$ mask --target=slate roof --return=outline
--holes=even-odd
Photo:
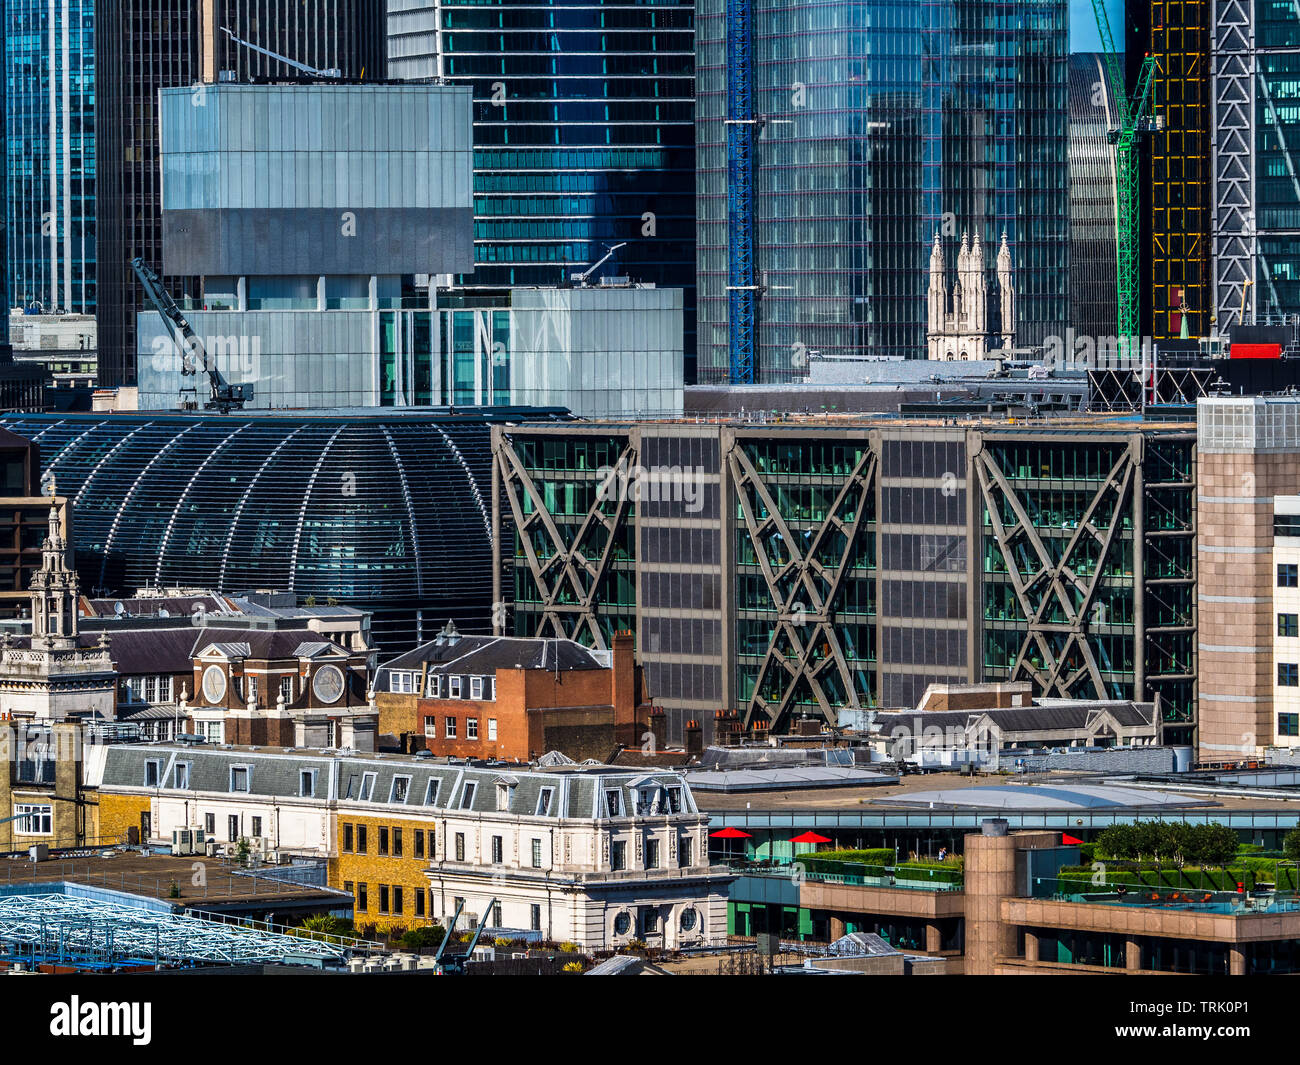
[[[923,728],[962,728],[986,716],[1004,733],[1068,731],[1085,729],[1093,715],[1102,710],[1109,712],[1120,725],[1127,728],[1153,727],[1155,723],[1155,704],[1125,701],[1045,700],[1026,707],[1000,708],[980,710],[907,712],[877,715],[876,721],[887,734],[892,726],[905,725],[920,734]]]
[[[490,676],[498,669],[524,668],[557,671],[608,669],[607,656],[570,640],[541,638],[518,638],[467,635],[431,641],[389,661],[378,671],[377,690],[389,690],[388,675],[393,670],[419,671],[427,662],[430,672]]]
[[[355,755],[333,752],[162,743],[106,746],[102,764],[87,765],[87,785],[136,789],[144,788],[146,760],[160,760],[163,785],[170,785],[173,764],[180,761],[190,764],[190,791],[231,793],[231,767],[248,766],[249,795],[286,799],[298,797],[302,770],[317,771],[315,798],[331,798],[350,804],[364,803],[391,810],[403,807],[537,816],[542,789],[553,789],[548,816],[590,819],[607,817],[605,805],[607,791],[621,792],[623,817],[634,813],[638,787],[654,790],[660,802],[668,802],[667,789],[678,789],[681,814],[699,813],[683,775],[670,770],[633,773],[608,766],[563,766],[547,769],[512,765],[507,769],[484,765],[454,764],[404,757]],[[508,810],[498,811],[498,781],[508,786]],[[393,785],[396,778],[405,778],[406,801],[397,802]]]

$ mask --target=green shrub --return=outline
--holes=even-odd
[[[1295,862],[1300,862],[1300,827],[1289,831],[1284,837],[1282,850],[1284,855],[1287,860]]]
[[[433,924],[412,929],[405,932],[400,938],[403,949],[414,952],[422,949],[439,947],[445,937],[445,929],[440,925]]]

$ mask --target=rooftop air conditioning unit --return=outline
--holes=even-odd
[[[171,853],[175,856],[190,856],[197,853],[195,843],[193,830],[188,828],[173,829],[171,836]]]

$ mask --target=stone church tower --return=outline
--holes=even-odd
[[[944,251],[940,236],[936,231],[930,257],[927,299],[928,325],[928,359],[945,361],[967,361],[1001,357],[1014,346],[1014,293],[1010,252],[1004,232],[997,258],[998,289],[1000,296],[1000,332],[990,334],[989,324],[990,296],[984,250],[977,232],[973,239],[965,232],[957,256],[957,278],[953,288],[950,309]]]
[[[79,589],[77,574],[68,564],[68,549],[61,531],[58,506],[51,506],[48,535],[42,543],[43,563],[31,580],[32,635],[29,641],[5,635],[0,643],[0,714],[34,722],[64,721],[72,718],[114,720],[116,703],[116,673],[104,635],[97,644],[83,646],[78,634]]]

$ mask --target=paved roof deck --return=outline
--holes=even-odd
[[[1131,889],[1123,895],[1116,892],[1063,893],[1054,897],[1059,901],[1134,908],[1182,911],[1191,913],[1236,916],[1276,915],[1287,913],[1300,913],[1300,898],[1291,893],[1253,894],[1203,890],[1145,890]]]
[[[23,859],[0,859],[0,889],[12,885],[71,883],[160,900],[178,909],[217,910],[246,907],[304,906],[326,897],[336,898],[339,906],[350,905],[350,896],[321,887],[274,880],[264,876],[242,875],[216,858],[145,854],[133,851],[105,850],[86,857],[52,858],[38,863]],[[202,863],[202,883],[195,885],[196,863]]]

